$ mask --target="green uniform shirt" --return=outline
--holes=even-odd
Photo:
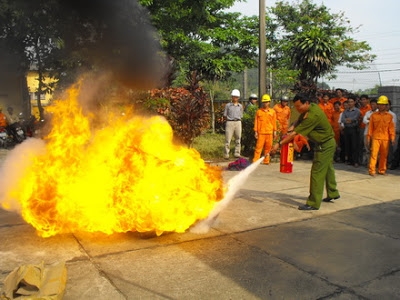
[[[306,136],[313,142],[321,144],[329,140],[334,137],[334,133],[332,127],[327,118],[324,112],[320,109],[318,105],[314,103],[311,103],[308,112],[304,113],[300,115],[298,121],[298,125],[294,129],[295,132],[304,136]]]

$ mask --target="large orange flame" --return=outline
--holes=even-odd
[[[51,131],[45,139],[46,143],[44,154],[36,155],[18,183],[8,195],[20,203],[23,218],[35,227],[41,236],[47,237],[62,233],[83,231],[88,232],[102,232],[108,234],[131,231],[146,232],[156,232],[158,236],[164,232],[183,232],[198,220],[206,218],[217,202],[223,198],[224,190],[221,169],[205,164],[196,150],[174,144],[172,140],[173,132],[166,120],[160,117],[121,116],[111,115],[104,119],[101,129],[93,129],[93,117],[84,114],[77,100],[80,86],[69,90],[68,100],[56,101],[48,110],[51,115]],[[8,208],[9,204],[5,201],[3,207]]]

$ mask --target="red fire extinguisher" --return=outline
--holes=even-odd
[[[291,142],[285,144],[281,146],[280,159],[280,172],[285,173],[292,173],[293,165],[294,154],[294,150],[293,143]]]

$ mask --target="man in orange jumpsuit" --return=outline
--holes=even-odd
[[[257,140],[253,160],[254,163],[260,158],[263,147],[265,156],[263,164],[269,164],[270,160],[270,153],[272,146],[273,140],[276,134],[277,128],[277,122],[276,113],[274,109],[270,108],[270,104],[271,100],[269,94],[264,94],[261,100],[262,104],[261,108],[257,110],[255,117],[254,124],[255,137]]]
[[[276,104],[273,108],[275,110],[278,123],[279,123],[280,127],[279,129],[281,137],[287,133],[289,125],[289,122],[291,114],[291,110],[289,106],[288,107],[288,102],[289,100],[287,96],[283,96],[281,99],[280,103]]]
[[[333,103],[330,102],[330,98],[328,94],[323,94],[322,98],[318,104],[318,105],[323,111],[327,117],[329,122],[333,125],[332,121],[332,117],[334,109]]]
[[[379,160],[378,173],[382,175],[386,174],[387,163],[387,159],[389,148],[389,142],[394,146],[395,138],[395,132],[393,118],[391,114],[387,110],[387,106],[389,102],[387,96],[382,95],[378,99],[377,103],[378,107],[378,111],[373,113],[370,118],[368,129],[367,140],[367,146],[371,145],[371,152],[369,166],[369,174],[372,176],[376,176],[376,164],[378,155],[379,153]]]
[[[348,100],[347,98],[343,96],[343,90],[339,88],[335,90],[336,94],[336,97],[335,98],[331,98],[330,101],[333,105],[336,101],[340,101],[343,106],[343,103],[347,100]]]
[[[335,136],[335,140],[338,146],[340,146],[340,129],[341,131],[340,124],[340,118],[341,114],[343,111],[343,109],[340,102],[338,100],[334,105],[334,109],[332,115],[332,120],[331,124],[334,131]]]
[[[364,94],[360,96],[360,104],[359,109],[361,114],[360,118],[359,133],[359,164],[362,165],[366,165],[368,164],[367,160],[367,156],[366,153],[367,153],[364,140],[365,136],[365,129],[366,125],[363,121],[363,119],[366,113],[371,110],[371,107],[369,103],[369,99],[368,95]]]

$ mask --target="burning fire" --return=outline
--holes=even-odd
[[[197,221],[206,218],[224,195],[223,179],[219,168],[206,165],[196,150],[177,145],[172,142],[173,132],[166,120],[160,117],[142,117],[129,114],[122,116],[109,114],[104,118],[101,129],[94,129],[94,116],[84,114],[78,102],[79,86],[68,90],[68,100],[56,101],[48,110],[51,114],[51,131],[45,139],[44,149],[41,153],[33,154],[15,184],[7,189],[0,201],[5,209],[11,209],[17,205],[25,221],[35,227],[41,236],[47,237],[62,233],[85,231],[86,232],[102,232],[108,234],[131,231],[146,232],[155,232],[158,236],[165,232],[184,232]]]

